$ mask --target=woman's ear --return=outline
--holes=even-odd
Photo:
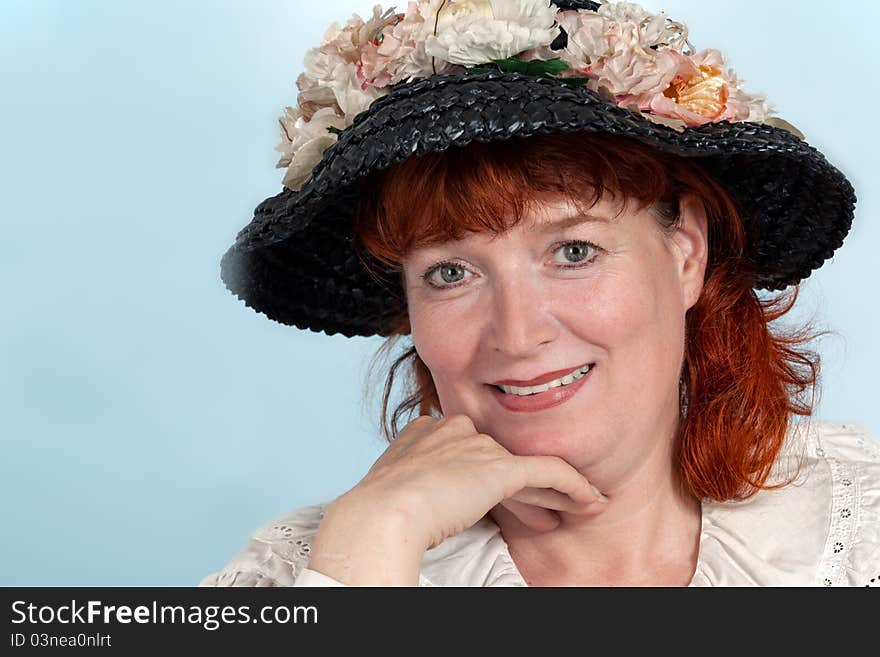
[[[675,251],[682,292],[682,296],[686,309],[691,308],[698,300],[703,287],[706,266],[708,259],[708,222],[703,204],[697,196],[687,193],[680,198],[680,222],[671,238],[677,247]]]

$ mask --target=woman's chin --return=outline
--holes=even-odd
[[[572,464],[589,462],[595,454],[598,443],[593,437],[583,435],[583,429],[574,427],[569,431],[560,430],[558,426],[551,429],[537,427],[530,429],[521,425],[507,430],[499,428],[494,433],[490,430],[482,432],[490,435],[512,453],[521,456],[544,456],[548,455],[557,456]]]

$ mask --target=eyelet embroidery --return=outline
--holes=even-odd
[[[854,533],[858,523],[858,507],[856,502],[860,495],[857,474],[858,464],[847,461],[841,462],[832,458],[827,458],[832,476],[832,522],[820,569],[823,585],[830,586],[841,583],[846,575],[844,566],[850,544],[854,541]],[[853,434],[856,443],[862,452],[869,460],[880,461],[880,442],[870,438],[864,428],[858,425],[843,423],[839,425],[842,432]],[[880,586],[880,573],[868,581],[864,586]],[[825,451],[818,446],[815,451],[818,456],[824,457]]]
[[[857,518],[854,512],[858,510],[856,504],[859,494],[855,469],[856,465],[849,461],[828,457],[821,443],[821,435],[816,427],[810,425],[810,434],[815,443],[814,453],[829,465],[831,477],[832,496],[831,522],[817,575],[823,586],[834,586],[843,582],[846,574],[844,566],[857,524]],[[840,424],[841,431],[857,431],[854,425]],[[860,443],[864,439],[860,435]]]
[[[303,537],[303,528],[296,528],[283,524],[279,524],[270,526],[267,535],[258,537],[275,545],[275,552],[287,561],[297,565],[308,561],[311,548],[310,541]]]
[[[832,509],[831,524],[819,571],[819,576],[824,586],[832,586],[841,582],[845,575],[844,564],[856,525],[854,511],[859,487],[852,484],[857,481],[852,463],[842,462],[834,458],[826,458],[831,470],[832,486]]]
[[[281,521],[265,526],[253,534],[253,538],[269,545],[273,554],[290,566],[292,575],[295,579],[307,564],[311,555],[312,541],[322,518],[324,514],[323,506],[316,506],[306,514],[304,509],[299,510],[298,514],[290,519],[285,518]]]

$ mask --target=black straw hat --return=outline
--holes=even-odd
[[[841,246],[854,217],[855,195],[851,183],[820,152],[790,130],[767,123],[719,121],[679,129],[650,120],[644,114],[620,106],[605,93],[542,75],[486,69],[430,75],[392,85],[389,93],[370,103],[323,153],[307,181],[297,191],[287,188],[257,205],[253,220],[243,228],[221,260],[221,277],[226,287],[256,311],[284,324],[348,337],[386,334],[392,321],[406,306],[398,278],[356,247],[352,226],[359,178],[412,157],[457,146],[553,132],[601,132],[633,138],[664,151],[696,159],[727,189],[742,210],[747,237],[747,256],[756,269],[756,289],[779,290],[805,279]],[[596,2],[554,2],[559,9],[596,9]],[[371,270],[388,273],[377,280],[361,260],[369,261]]]

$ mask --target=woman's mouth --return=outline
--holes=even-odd
[[[547,409],[562,404],[572,397],[585,385],[595,367],[595,363],[591,363],[553,381],[536,386],[520,387],[503,385],[487,384],[493,395],[505,409],[515,412],[533,412]]]

